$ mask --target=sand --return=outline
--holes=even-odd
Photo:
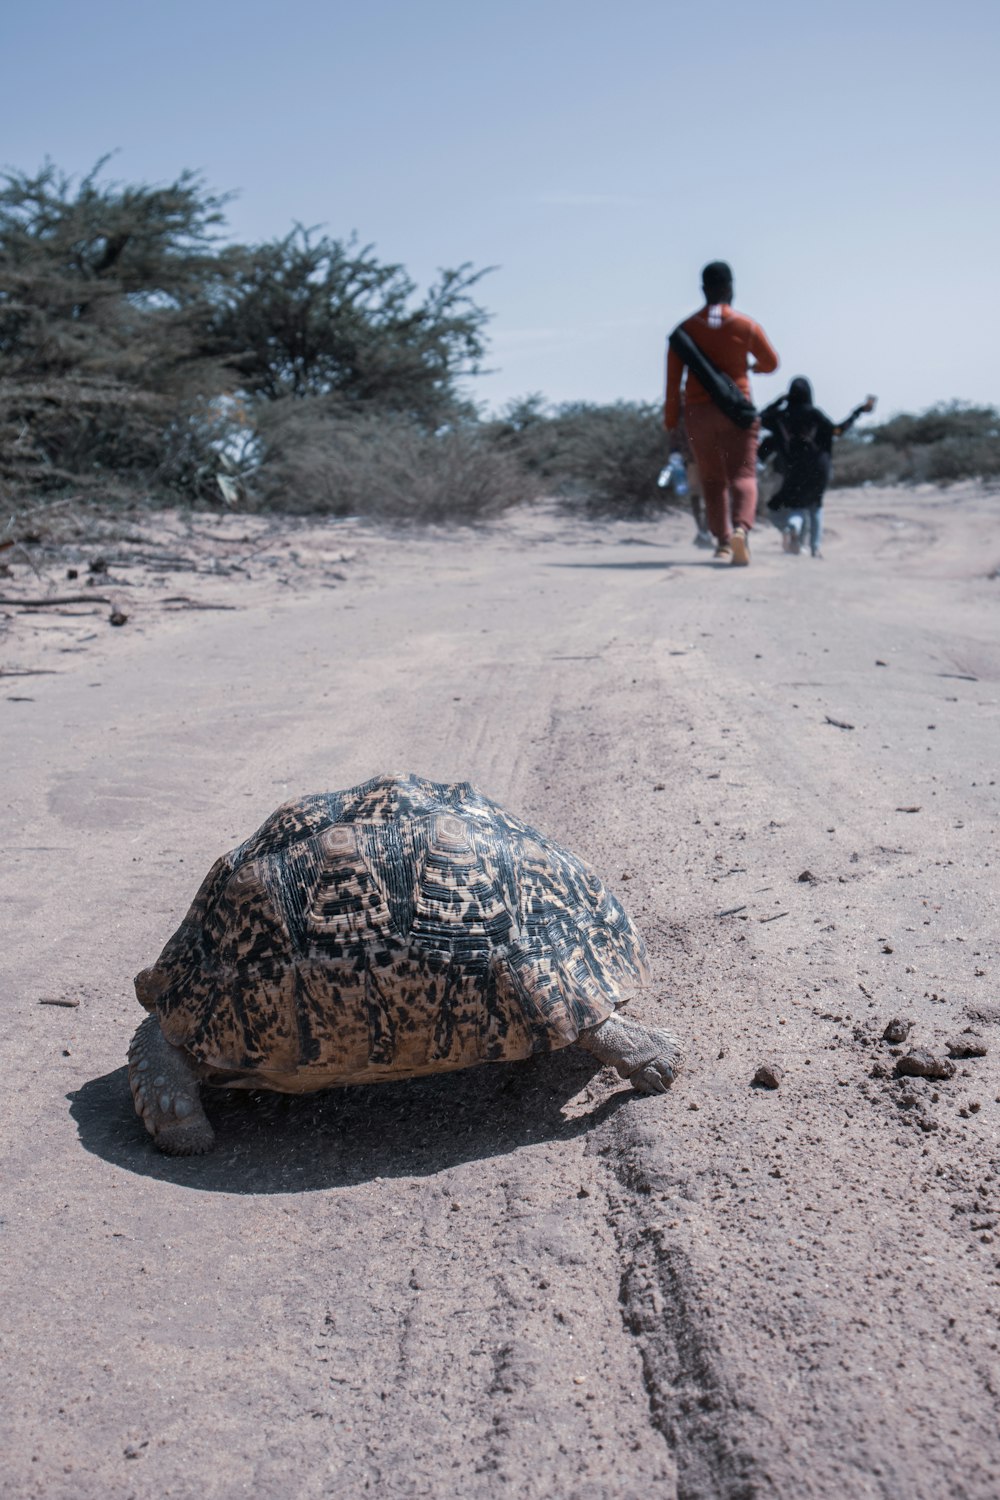
[[[585,525],[541,507],[479,532],[384,535],[358,524],[143,515],[5,551],[4,599],[99,594],[58,614],[0,605],[4,908],[0,1490],[18,1500],[273,1497],[789,1497],[991,1497],[1000,1492],[1000,1105],[997,882],[1000,665],[997,496],[971,488],[832,494],[824,559],[783,556],[775,531],[755,532],[751,568],[720,570],[692,546],[689,519]],[[214,1155],[180,1162],[157,1155],[131,1109],[123,1061],[140,1012],[130,982],[172,932],[208,866],[290,795],[348,785],[385,769],[472,781],[596,865],[648,937],[654,978],[631,1012],[678,1032],[688,1063],[668,1096],[643,1099],[575,1048],[520,1064],[296,1099],[217,1093],[207,1102],[220,1139]],[[895,1077],[895,1063],[913,1047],[942,1060],[972,1028],[987,1052],[955,1059],[951,1078]],[[881,1039],[894,1018],[913,1023],[901,1045]],[[780,1086],[752,1082],[764,1064]]]

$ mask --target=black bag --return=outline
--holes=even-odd
[[[732,378],[716,368],[681,325],[669,335],[669,346],[700,382],[718,409],[740,429],[749,429],[758,418],[758,413],[752,402],[746,397]]]

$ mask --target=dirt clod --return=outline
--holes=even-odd
[[[949,1079],[955,1074],[955,1067],[953,1062],[935,1057],[929,1050],[922,1048],[914,1048],[907,1054],[897,1060],[895,1068],[897,1076],[909,1076],[936,1079]]]
[[[986,1056],[988,1052],[988,1045],[979,1034],[970,1030],[950,1039],[946,1043],[950,1057],[960,1059]]]
[[[752,1081],[752,1086],[772,1090],[778,1089],[784,1076],[784,1069],[779,1065],[772,1062],[760,1064],[755,1072]]]
[[[883,1040],[892,1044],[898,1044],[905,1041],[913,1027],[913,1023],[911,1019],[898,1017],[890,1020],[882,1033]]]

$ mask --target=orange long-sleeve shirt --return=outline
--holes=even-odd
[[[778,368],[778,357],[759,324],[723,303],[701,308],[681,325],[716,368],[729,375],[749,399],[751,393],[748,369],[754,368],[762,373],[771,373]],[[684,366],[679,357],[668,348],[664,425],[669,431],[679,424],[681,412],[681,385]],[[711,403],[711,396],[689,370],[683,392],[685,403],[692,406]],[[755,363],[749,366],[751,356]]]

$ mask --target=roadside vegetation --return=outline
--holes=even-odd
[[[0,177],[0,497],[9,512],[50,499],[230,505],[243,509],[362,515],[393,521],[476,522],[543,494],[591,514],[653,514],[670,500],[655,484],[666,453],[658,405],[637,403],[548,405],[537,394],[511,404],[500,416],[484,417],[464,392],[486,358],[488,313],[477,300],[484,271],[465,264],[441,271],[434,284],[420,290],[401,265],[380,260],[372,247],[298,226],[282,238],[256,245],[234,244],[226,235],[225,200],[188,171],[166,186],[128,185],[109,179],[106,159],[77,181],[49,162],[35,173],[12,171]],[[949,481],[1000,473],[1000,414],[991,408],[950,407],[894,419],[841,442],[836,453],[834,483]]]
[[[864,484],[947,483],[971,478],[992,479],[1000,474],[1000,412],[995,408],[954,403],[937,405],[920,414],[900,414],[879,425],[850,433],[834,449],[833,484],[842,487]]]

